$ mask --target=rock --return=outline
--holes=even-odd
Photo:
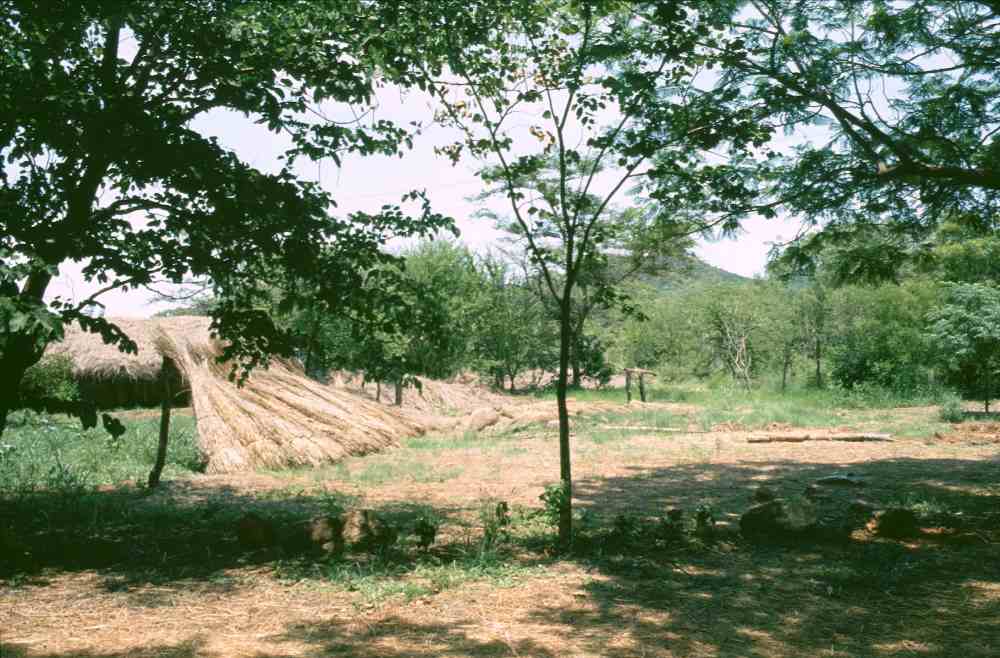
[[[854,499],[849,503],[848,508],[850,512],[861,515],[863,514],[870,516],[876,511],[876,507],[872,504],[862,499]]]
[[[775,500],[777,497],[774,491],[763,485],[756,488],[751,495],[751,501],[758,503],[766,503]]]
[[[881,536],[896,539],[901,539],[916,536],[920,531],[916,515],[913,511],[903,508],[889,508],[876,516],[874,526],[875,533]]]
[[[740,529],[745,538],[764,539],[771,538],[785,533],[785,519],[786,515],[783,502],[775,500],[753,506],[742,515],[740,521]]]
[[[274,522],[250,511],[237,521],[237,538],[240,545],[245,548],[255,549],[273,546],[277,539],[277,532]]]
[[[837,474],[823,477],[816,480],[814,485],[823,486],[833,486],[856,487],[861,487],[865,485],[865,481],[850,472],[846,474]]]
[[[807,501],[784,502],[778,499],[752,506],[740,518],[740,530],[744,537],[755,540],[777,540],[803,534],[815,525],[815,511]]]
[[[676,524],[680,524],[683,520],[684,514],[684,510],[680,508],[669,508],[666,512],[666,517],[671,523]]]
[[[486,407],[474,411],[469,415],[464,424],[464,428],[468,431],[480,431],[485,428],[496,424],[500,420],[500,416],[498,412],[492,408]]]
[[[341,517],[343,524],[343,540],[346,546],[353,550],[369,551],[388,548],[396,542],[398,534],[393,527],[378,517],[372,510],[363,509],[350,511]]]
[[[319,516],[310,520],[308,527],[308,539],[311,547],[329,554],[338,555],[344,551],[344,521],[338,516]]]

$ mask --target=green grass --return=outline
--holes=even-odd
[[[773,423],[786,424],[797,427],[841,427],[855,430],[864,421],[867,430],[892,432],[904,437],[928,436],[947,427],[936,419],[902,419],[890,411],[893,407],[931,404],[935,398],[931,393],[902,397],[880,389],[845,391],[837,389],[791,388],[783,393],[773,387],[763,385],[749,392],[732,385],[709,387],[699,383],[658,385],[648,389],[648,402],[679,402],[701,408],[687,415],[667,410],[634,405],[626,411],[624,390],[620,389],[587,389],[571,392],[569,396],[582,402],[598,401],[622,404],[622,412],[589,417],[584,421],[595,443],[607,443],[617,440],[619,434],[602,430],[600,424],[685,428],[690,424],[704,432],[722,424],[733,424],[749,430],[761,429]],[[546,391],[538,395],[548,398],[554,397],[554,392]],[[873,421],[881,426],[871,427]]]
[[[144,482],[155,461],[159,432],[159,418],[122,419],[127,432],[117,442],[111,443],[109,434],[100,427],[83,431],[77,419],[61,415],[45,415],[24,411],[12,413],[2,441],[14,448],[0,459],[0,494],[46,489],[86,490],[100,485],[117,484],[127,480]],[[194,418],[190,415],[173,413],[164,478],[185,476],[203,470],[198,448]]]

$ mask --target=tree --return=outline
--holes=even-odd
[[[789,246],[788,258],[804,262],[830,245],[848,246],[853,277],[889,278],[906,259],[910,240],[926,238],[939,222],[957,214],[995,216],[1000,199],[1000,56],[1000,6],[991,0],[918,0],[902,3],[867,1],[802,2],[798,0],[753,0],[740,4],[734,14],[720,87],[731,89],[734,108],[766,108],[760,121],[792,131],[803,127],[824,135],[783,154],[772,153],[751,166],[744,162],[729,170],[761,180],[755,207],[769,215],[782,208],[821,228]]]
[[[945,370],[947,380],[968,398],[983,400],[985,411],[989,413],[991,400],[1000,397],[1000,287],[984,284],[973,283],[969,284],[947,284],[944,303],[927,315],[930,322],[928,334],[933,342]]]
[[[814,369],[813,384],[818,388],[823,388],[825,384],[823,375],[822,366],[827,347],[829,342],[832,322],[830,292],[829,287],[820,277],[814,276],[809,280],[808,284],[801,292],[798,299],[801,325],[801,337],[806,354],[813,360]]]
[[[751,284],[719,284],[705,290],[705,304],[704,309],[708,338],[715,355],[736,382],[740,383],[747,391],[751,390],[754,378],[760,367],[759,335],[766,316],[766,308],[759,298],[758,286]]]
[[[468,367],[472,359],[472,344],[475,327],[477,299],[486,284],[477,268],[474,255],[463,245],[445,240],[424,241],[403,253],[404,276],[413,283],[420,317],[411,327],[409,345],[410,361],[413,365],[413,373],[440,379],[451,377]],[[420,334],[411,330],[418,327],[426,327]]]
[[[672,213],[690,202],[743,193],[740,185],[714,189],[708,182],[721,182],[715,168],[699,160],[700,151],[725,144],[737,152],[748,143],[763,143],[769,135],[754,120],[751,112],[724,116],[717,107],[715,95],[698,88],[696,80],[708,57],[697,45],[704,39],[714,42],[729,16],[698,3],[700,11],[687,12],[681,3],[603,1],[518,3],[510,18],[492,24],[484,46],[449,61],[450,75],[435,79],[429,87],[441,103],[440,119],[461,132],[462,139],[440,150],[457,161],[464,153],[493,162],[481,172],[486,184],[499,186],[509,203],[512,221],[542,277],[547,294],[559,310],[559,367],[557,389],[562,506],[559,524],[560,543],[567,545],[572,539],[572,485],[568,412],[566,402],[573,335],[573,295],[589,263],[602,257],[609,207],[623,188],[643,178],[647,183],[645,190],[660,205],[655,221],[662,229],[683,236],[687,215]],[[525,130],[517,131],[525,115],[532,116]],[[716,208],[705,202],[707,214]],[[552,170],[551,183],[544,176]]]
[[[106,291],[144,286],[157,279],[178,282],[192,276],[210,279],[216,295],[213,330],[230,342],[225,355],[248,370],[274,352],[289,351],[291,341],[264,309],[274,271],[281,270],[298,279],[322,282],[320,294],[331,303],[352,301],[354,287],[365,270],[381,261],[380,246],[391,236],[434,229],[447,222],[424,205],[416,220],[395,207],[338,218],[332,217],[333,200],[316,185],[297,178],[292,171],[297,158],[340,160],[347,153],[397,154],[408,139],[407,132],[386,121],[346,124],[321,119],[324,103],[370,104],[377,77],[406,86],[416,84],[437,52],[439,32],[428,28],[441,18],[432,2],[413,2],[401,13],[396,2],[247,0],[99,2],[0,0],[0,105],[0,154],[6,162],[0,180],[0,389],[0,433],[24,372],[71,321],[128,351],[136,346],[111,322],[85,313]],[[191,121],[211,111],[228,111],[246,116],[290,141],[279,172],[263,172],[247,164],[218,141],[194,131]],[[80,304],[45,296],[60,264],[82,262],[85,278],[104,287]],[[283,307],[301,303],[300,288],[284,288]],[[453,46],[472,32],[456,30],[449,38]]]
[[[770,365],[775,365],[781,370],[781,380],[780,389],[783,394],[787,389],[789,377],[796,359],[806,346],[814,347],[810,330],[815,326],[808,318],[808,303],[805,291],[789,285],[779,280],[771,280],[758,286],[756,293],[761,296],[762,316],[760,323],[761,341],[764,345],[763,353]],[[817,365],[817,379],[819,371]]]
[[[831,295],[831,318],[829,360],[831,368],[831,377],[843,387],[876,386],[904,394],[924,389],[931,383],[932,354],[926,338],[927,314],[936,304],[938,291],[933,283],[923,279],[911,279],[899,284],[886,283],[876,286],[847,286],[834,290]]]
[[[657,214],[663,210],[652,203],[646,207],[616,207],[608,204],[593,232],[594,247],[581,262],[571,298],[571,340],[570,349],[571,387],[580,388],[584,374],[606,376],[607,366],[603,362],[603,346],[598,336],[584,331],[597,310],[618,306],[627,312],[633,310],[625,284],[640,277],[660,274],[683,265],[693,241],[682,226],[684,209],[675,209],[676,214],[667,221]],[[570,163],[562,170],[556,157],[550,156],[534,176],[512,181],[516,193],[531,197],[547,216],[557,216],[560,211],[562,183],[580,191],[588,180],[603,173],[600,163],[586,160]],[[523,253],[531,251],[530,244],[516,219],[485,209],[478,214],[494,221],[498,228],[507,232]],[[539,297],[557,321],[559,316],[559,304],[546,288],[544,271],[528,262],[525,267],[531,270]],[[497,183],[476,197],[480,202],[493,197],[506,197],[509,189],[500,166],[483,173],[484,179]],[[585,212],[601,206],[600,195],[569,192],[570,203]],[[551,256],[557,262],[566,258],[554,244]],[[557,280],[557,287],[564,282]]]
[[[509,390],[514,391],[516,377],[527,369],[550,371],[557,369],[558,355],[552,346],[558,342],[557,327],[534,286],[517,273],[508,261],[492,254],[481,259],[479,264],[484,286],[477,298],[474,337],[475,368],[491,376],[497,388],[502,389],[509,381]]]

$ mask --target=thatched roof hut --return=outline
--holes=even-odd
[[[105,344],[99,334],[85,332],[75,325],[68,327],[63,341],[49,345],[44,358],[60,355],[68,357],[73,363],[73,376],[79,387],[83,398],[96,404],[98,408],[107,409],[138,406],[149,407],[160,405],[163,389],[161,379],[163,357],[155,343],[160,327],[172,333],[192,332],[208,337],[210,319],[202,317],[173,317],[152,319],[116,318],[109,319],[136,343],[138,350],[136,354],[124,354],[116,346]],[[178,404],[188,404],[187,383],[181,381],[174,371],[168,371],[172,390],[179,391],[173,401]]]
[[[199,443],[210,473],[225,473],[260,468],[315,465],[337,461],[347,456],[371,453],[393,444],[400,438],[421,433],[423,427],[401,414],[343,389],[330,388],[307,378],[297,364],[275,359],[266,370],[257,370],[241,389],[228,380],[229,366],[216,361],[222,346],[210,336],[208,318],[182,316],[147,320],[112,319],[140,347],[137,355],[127,355],[102,343],[100,337],[75,329],[67,331],[66,339],[50,348],[50,354],[66,354],[72,359],[80,380],[114,380],[148,385],[157,404],[163,390],[161,375],[165,356],[174,365],[179,386],[190,389],[190,399],[197,421]]]

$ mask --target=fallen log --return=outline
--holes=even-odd
[[[653,432],[676,433],[692,433],[688,430],[681,428],[645,426],[629,426],[607,425],[598,426],[598,429],[607,430],[618,430],[641,431]]]
[[[803,433],[805,434],[756,434],[748,437],[747,443],[777,443],[781,442],[796,443],[811,441],[832,441],[855,442],[886,442],[892,440],[891,435],[882,433],[868,433],[840,434],[828,435]]]

